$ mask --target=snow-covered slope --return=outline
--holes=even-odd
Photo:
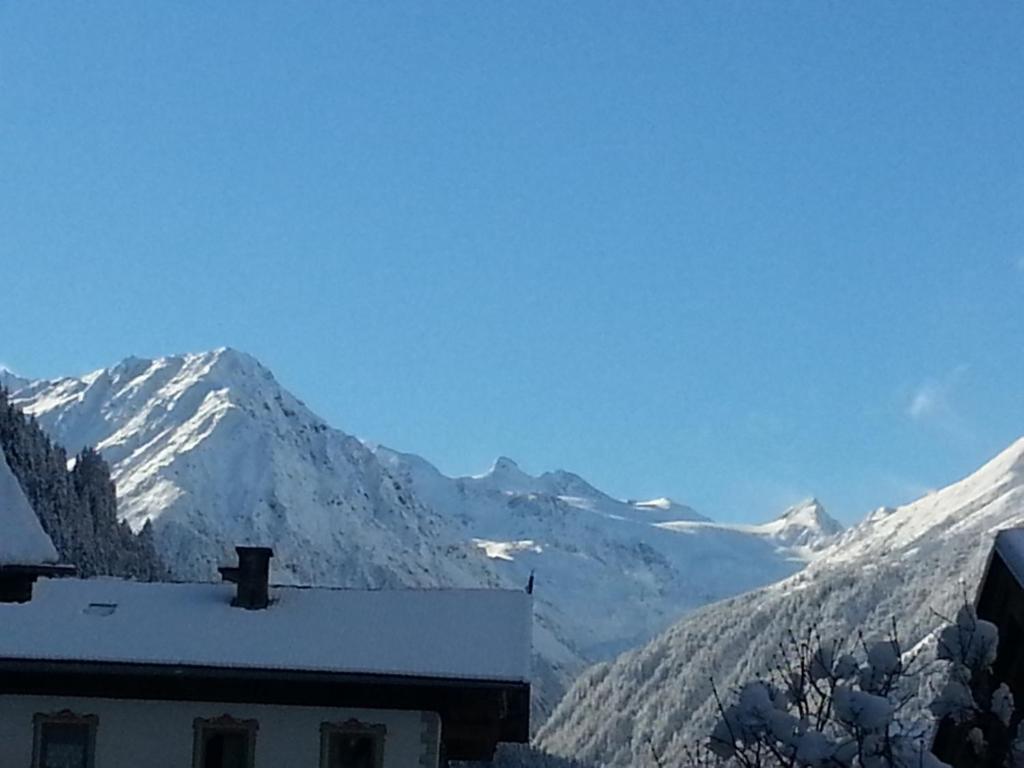
[[[477,477],[448,478],[421,457],[367,444],[331,427],[281,387],[266,368],[244,353],[224,348],[207,353],[148,360],[133,358],[80,378],[21,383],[11,397],[71,452],[94,444],[111,464],[122,516],[136,529],[151,519],[158,549],[176,578],[210,578],[238,543],[273,543],[277,580],[362,587],[390,585],[435,586],[524,585],[536,570],[536,642],[547,691],[553,691],[586,664],[647,639],[687,611],[716,599],[761,586],[794,573],[837,529],[823,512],[760,526],[719,526],[686,507],[666,499],[638,502],[613,499],[570,472],[558,471],[531,477],[506,457]]]
[[[4,452],[0,449],[0,565],[37,565],[57,562],[58,554],[52,542],[43,529],[36,515],[31,508],[15,476],[7,463]]]
[[[896,617],[905,649],[924,641],[939,623],[933,610],[951,616],[964,595],[974,592],[997,529],[1024,524],[1024,438],[968,478],[906,506],[879,510],[826,546],[806,570],[782,582],[700,609],[643,647],[587,671],[565,697],[539,735],[539,745],[558,754],[614,766],[652,765],[652,744],[666,766],[678,763],[683,745],[694,744],[706,736],[714,711],[709,679],[712,674],[721,690],[728,690],[768,669],[771,657],[788,632],[817,627],[824,636],[856,641],[856,630],[883,633],[892,617]]]
[[[474,586],[494,580],[489,568],[455,527],[413,498],[360,441],[328,426],[282,388],[256,360],[231,349],[151,361],[131,359],[81,378],[37,383],[14,393],[12,400],[37,417],[41,425],[72,453],[92,443],[111,464],[119,495],[119,513],[135,528],[152,519],[161,552],[177,577],[194,579],[211,578],[236,544],[273,544],[276,552],[275,575],[288,581],[359,586],[430,585]]]
[[[534,477],[522,471],[513,460],[501,456],[487,473],[471,477],[449,478],[418,457],[377,446],[376,453],[395,476],[429,506],[460,522],[500,570],[523,584],[535,572],[537,593],[553,604],[562,626],[586,658],[601,659],[644,641],[685,612],[709,602],[786,577],[804,565],[804,543],[824,542],[841,528],[818,507],[818,517],[774,521],[764,526],[727,526],[715,524],[690,508],[663,498],[648,502],[622,501],[609,497],[575,474],[559,470]]]

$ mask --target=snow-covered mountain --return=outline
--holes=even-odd
[[[0,387],[13,391],[19,389],[33,382],[32,380],[21,377],[1,365],[0,366]]]
[[[290,581],[379,586],[447,583],[462,586],[494,582],[491,572],[457,528],[409,495],[359,440],[332,429],[277,384],[269,372],[252,358],[227,349],[207,354],[146,360],[132,359],[81,378],[36,383],[13,393],[12,398],[71,453],[93,444],[110,463],[119,494],[119,514],[135,528],[152,519],[162,553],[178,578],[212,578],[235,544],[272,542],[276,550],[275,575]]]
[[[375,452],[392,474],[430,507],[459,522],[500,571],[522,584],[535,572],[538,593],[553,603],[562,625],[586,659],[600,659],[644,641],[684,612],[715,600],[786,577],[803,566],[811,545],[822,544],[842,528],[817,506],[802,517],[789,515],[762,526],[729,526],[716,524],[688,507],[665,499],[643,502],[617,500],[596,489],[580,477],[565,471],[548,472],[536,477],[523,472],[513,460],[501,456],[486,474],[449,479],[421,458],[377,446]]]
[[[839,529],[819,507],[760,526],[721,526],[667,498],[643,503],[613,499],[570,472],[558,471],[531,477],[506,457],[477,477],[448,478],[423,458],[368,444],[329,426],[277,383],[271,373],[253,358],[230,349],[148,360],[133,358],[79,378],[28,382],[8,377],[13,402],[37,417],[42,426],[71,452],[94,444],[110,464],[119,495],[119,512],[136,529],[151,520],[159,552],[176,578],[211,579],[237,543],[272,543],[276,551],[275,579],[356,586],[524,585],[536,570],[537,624],[535,644],[541,659],[542,696],[553,692],[586,664],[645,640],[690,609],[792,575]]]
[[[1022,438],[970,477],[908,505],[877,510],[862,523],[830,541],[806,569],[782,582],[697,610],[643,647],[587,671],[562,701],[538,736],[540,746],[557,754],[611,766],[655,765],[652,755],[657,751],[663,765],[679,764],[683,747],[705,739],[715,712],[708,676],[714,676],[719,690],[727,691],[767,670],[772,656],[789,632],[817,628],[822,635],[856,643],[859,629],[884,635],[892,618],[897,620],[903,648],[927,652],[929,636],[940,623],[934,611],[950,617],[966,595],[973,595],[997,530],[1024,524],[1024,442]],[[800,511],[789,518],[806,516]]]
[[[777,519],[769,523],[756,527],[764,534],[769,535],[785,546],[805,549],[812,552],[829,545],[843,530],[843,526],[827,514],[824,508],[817,499],[812,498],[789,508]]]

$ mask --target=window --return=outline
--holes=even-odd
[[[116,603],[89,603],[87,607],[84,609],[84,613],[88,615],[99,616],[112,616],[118,607]]]
[[[227,715],[212,719],[196,719],[194,723],[194,751],[193,764],[194,768],[253,768],[257,725],[255,720],[237,720]]]
[[[94,768],[95,734],[98,720],[96,716],[79,716],[69,711],[64,711],[56,714],[35,714],[34,719],[33,768]]]
[[[364,724],[354,719],[343,723],[322,723],[321,728],[321,768],[382,768],[384,743],[386,728],[379,724]]]

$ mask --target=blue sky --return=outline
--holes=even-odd
[[[782,3],[7,3],[0,6],[0,362],[28,376],[81,373],[122,359],[230,345],[255,354],[314,409],[345,430],[425,455],[449,473],[479,472],[501,453],[532,471],[565,466],[620,496],[671,495],[721,519],[756,519],[813,492],[848,522],[881,503],[899,503],[969,472],[1024,433],[1024,309],[1024,4],[830,2]]]

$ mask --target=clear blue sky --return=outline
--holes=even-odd
[[[0,361],[26,376],[74,375],[121,359],[230,345],[253,353],[328,421],[357,435],[423,454],[449,473],[479,472],[504,453],[532,471],[565,466],[620,496],[671,495],[721,519],[755,519],[812,492],[846,520],[958,478],[1024,433],[1024,3],[845,3],[816,1],[768,3],[209,3],[191,2],[3,3],[0,11]]]

